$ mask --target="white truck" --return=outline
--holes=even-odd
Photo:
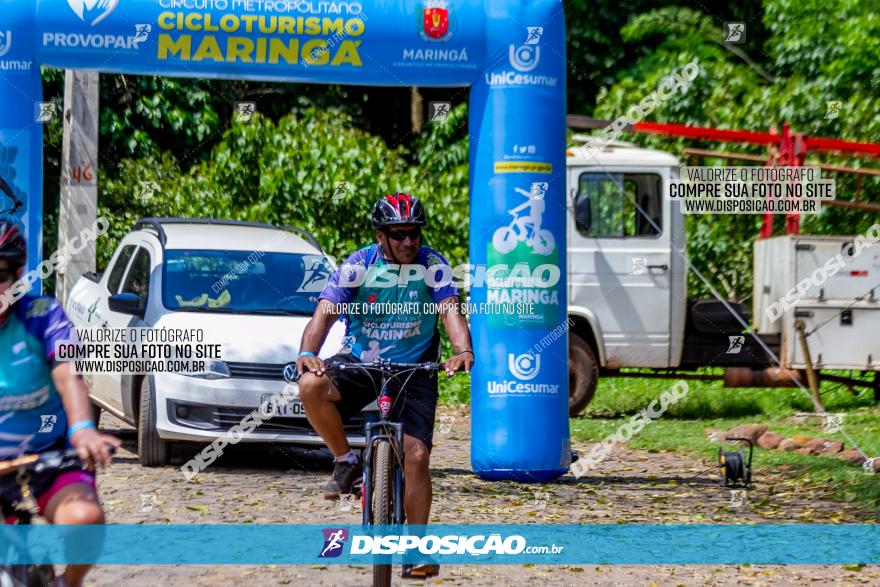
[[[753,312],[743,303],[728,304],[754,329],[760,340],[744,334],[745,328],[720,300],[688,300],[684,221],[678,204],[667,197],[670,182],[677,177],[679,161],[672,155],[619,142],[597,147],[588,137],[574,137],[584,143],[567,150],[569,319],[570,414],[577,415],[592,398],[599,375],[620,375],[623,368],[647,368],[654,377],[705,367],[724,367],[726,387],[794,386],[793,375],[806,385],[805,369],[818,374],[823,369],[875,372],[880,368],[880,301],[871,288],[880,286],[880,245],[863,250],[820,285],[810,277],[842,250],[851,249],[857,237],[788,235],[755,242]],[[785,311],[765,309],[800,285],[802,290]],[[855,378],[848,383],[878,387],[877,383]],[[809,361],[800,338],[802,326],[807,344]],[[650,216],[650,220],[633,205],[633,201]],[[824,379],[844,379],[830,373]]]
[[[211,360],[203,373],[156,372],[144,375],[107,372],[85,376],[97,421],[104,410],[137,428],[139,461],[147,467],[169,463],[172,444],[183,442],[210,443],[265,404],[264,422],[244,441],[323,446],[323,442],[308,423],[300,400],[279,403],[270,399],[285,390],[284,367],[298,352],[302,334],[317,305],[317,296],[335,268],[312,236],[298,229],[234,221],[157,218],[143,219],[123,238],[103,275],[87,274],[76,283],[64,307],[77,329],[163,328],[202,332],[206,342],[222,344],[222,360]],[[321,355],[330,356],[341,347],[345,327],[338,321],[327,336]],[[362,420],[354,417],[345,427],[353,446],[363,446]]]

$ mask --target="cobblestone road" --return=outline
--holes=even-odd
[[[870,517],[853,506],[798,493],[786,484],[782,473],[764,475],[744,507],[730,507],[731,495],[718,487],[709,463],[695,462],[676,454],[621,449],[586,478],[565,477],[555,484],[484,483],[471,474],[469,464],[469,419],[466,409],[445,407],[440,410],[451,430],[437,433],[432,465],[435,493],[432,523],[629,523],[842,522],[867,521]],[[273,446],[235,447],[192,482],[186,482],[177,467],[144,469],[136,462],[134,430],[105,414],[102,427],[120,435],[126,441],[112,468],[99,478],[99,489],[111,523],[178,523],[357,524],[361,518],[359,502],[345,512],[338,504],[322,500],[319,490],[332,468],[327,455]],[[623,566],[547,567],[512,566],[448,566],[429,584],[498,585],[839,585],[880,584],[880,568],[875,567]],[[103,586],[210,585],[366,585],[370,582],[369,568],[330,565],[317,567],[291,566],[202,566],[100,567],[90,575],[90,584]],[[582,452],[589,445],[575,445]]]

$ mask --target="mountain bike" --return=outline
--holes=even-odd
[[[23,499],[18,503],[13,503],[0,496],[0,524],[6,524],[11,518],[16,525],[30,525],[38,512],[36,498],[32,495],[29,483],[33,474],[54,470],[70,470],[78,460],[78,453],[73,447],[63,450],[54,450],[25,456],[9,461],[0,461],[0,479],[14,475]],[[56,581],[54,567],[50,564],[27,564],[23,565],[0,565],[0,587],[54,587]],[[9,545],[0,545],[0,560],[7,556],[12,560],[26,557],[28,550],[27,545],[14,541]],[[110,446],[111,454],[115,451],[115,447]]]
[[[443,364],[434,362],[412,363],[397,363],[384,360],[366,363],[343,363],[326,366],[327,372],[331,373],[355,369],[379,374],[381,383],[377,391],[378,413],[367,411],[364,425],[366,442],[363,457],[363,483],[361,493],[364,526],[404,525],[405,521],[404,497],[405,493],[404,458],[404,435],[402,422],[392,417],[393,407],[401,397],[406,398],[405,390],[410,377],[417,371],[435,373],[445,368]],[[392,566],[388,564],[373,564],[373,587],[387,587],[391,585]],[[389,382],[404,378],[393,397]]]

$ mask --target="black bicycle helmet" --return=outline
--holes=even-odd
[[[422,226],[426,226],[427,222],[424,208],[420,200],[408,193],[396,193],[384,196],[376,202],[372,214],[372,226],[377,229],[394,225],[411,224]]]
[[[15,268],[26,265],[27,251],[25,239],[21,228],[18,223],[14,219],[7,217],[0,217],[0,258],[7,260],[9,264]]]

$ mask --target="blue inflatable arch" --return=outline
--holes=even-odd
[[[22,215],[29,235],[31,267],[39,263],[42,219],[42,129],[34,114],[41,97],[40,66],[148,75],[389,86],[470,86],[470,263],[487,265],[524,263],[552,278],[552,267],[563,269],[556,284],[548,288],[529,288],[527,283],[492,282],[472,290],[472,303],[533,302],[534,315],[476,312],[471,319],[477,363],[472,378],[472,467],[482,478],[544,481],[560,477],[569,467],[567,338],[562,327],[566,320],[565,32],[562,0],[429,0],[422,1],[249,0],[0,0],[0,174],[27,205]],[[430,191],[422,194],[432,214]]]

